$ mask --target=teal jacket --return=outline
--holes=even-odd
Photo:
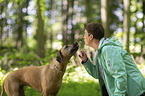
[[[94,58],[94,65],[89,58],[83,65],[88,73],[92,76],[97,79],[99,79],[100,87],[102,94],[104,93],[102,87],[104,82],[109,96],[139,96],[145,92],[145,79],[138,68],[134,62],[132,58],[123,48],[122,44],[118,41],[116,41],[113,37],[109,39],[107,39],[103,38],[100,43],[101,43],[99,48],[97,51],[97,53]],[[100,65],[103,73],[103,78],[101,78],[99,65]]]

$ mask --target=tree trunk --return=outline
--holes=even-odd
[[[66,0],[62,0],[62,28],[61,26],[62,30],[63,40],[62,40],[64,45],[66,45],[68,43],[67,40],[67,29],[68,15],[68,1]]]
[[[123,24],[124,30],[123,41],[124,47],[127,51],[128,53],[129,51],[129,42],[130,28],[130,0],[123,0],[124,4],[124,19]]]
[[[102,22],[105,32],[105,36],[103,37],[110,37],[111,34],[110,31],[109,16],[109,11],[110,13],[109,8],[110,10],[109,5],[109,0],[101,0],[101,16]]]
[[[26,4],[25,5],[27,10],[26,11],[25,17],[26,16],[28,16],[28,11],[29,1],[31,0],[26,0],[25,2]],[[28,33],[27,35],[27,28],[29,24],[27,19],[25,22],[26,26],[25,27],[26,34],[25,32],[26,36],[25,34],[26,38],[27,38]]]
[[[37,42],[37,52],[38,56],[42,58],[45,57],[45,48],[44,50],[45,42],[44,29],[44,22],[41,12],[40,4],[40,0],[37,0],[37,6],[36,4],[37,9],[36,7],[37,13],[37,30],[36,34]]]
[[[51,10],[52,8],[51,15],[51,25],[52,25],[55,24],[55,17],[56,5],[56,1],[55,0],[51,0]],[[50,43],[51,47],[50,47],[52,50],[53,42],[53,31],[52,26],[51,26],[50,37],[49,36],[50,40]]]
[[[70,24],[72,28],[68,30],[72,31],[71,32],[69,40],[70,38],[70,40],[69,44],[70,42],[71,44],[74,43],[75,39],[75,37],[74,39],[75,33],[74,28],[73,21],[74,9],[73,11],[74,4],[74,0],[70,0],[69,3],[69,11],[68,9],[69,13],[69,16],[68,14],[69,18],[69,26]]]
[[[3,29],[2,31],[3,27],[3,23],[2,25],[3,20],[1,18],[0,21],[0,35],[1,33],[0,38],[0,50],[2,46],[2,41],[3,31],[2,33]],[[2,3],[0,3],[0,14],[2,14]]]
[[[90,0],[85,0],[85,7],[86,11],[85,14],[87,21],[87,23],[90,23],[91,18],[90,14],[91,16],[91,11],[90,2],[91,4]]]
[[[4,3],[4,12],[3,23],[3,27],[2,32],[3,32],[2,36],[2,40],[5,42],[7,37],[5,36],[8,36],[7,21],[7,17],[6,19],[7,15],[7,10],[8,0],[5,0]]]
[[[135,22],[134,26],[136,30],[135,29],[134,38],[134,47],[136,44],[136,39],[138,30],[137,26],[138,18],[136,18],[137,20]],[[135,14],[138,10],[137,4],[138,0],[136,0],[136,9]]]
[[[143,0],[143,8],[142,6],[143,10],[143,16],[142,21],[143,25],[142,30],[142,34],[144,34],[143,38],[142,36],[142,41],[144,41],[145,41],[145,33],[144,35],[145,31],[145,28],[144,30],[145,26],[145,22],[144,24],[145,16],[145,0]],[[144,57],[145,53],[143,52],[145,52],[144,48],[145,44],[145,42],[144,42],[142,43],[141,44],[141,54],[142,58],[141,62],[143,62],[143,57],[145,59]]]
[[[17,34],[18,32],[17,43],[17,49],[20,49],[22,47],[23,43],[23,22],[22,18],[23,18],[22,10],[22,6],[20,5],[20,1],[18,5],[19,6],[18,11],[18,15],[19,13],[18,18],[18,30]]]

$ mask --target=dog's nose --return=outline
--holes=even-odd
[[[79,44],[76,42],[75,41],[74,46],[77,46]]]

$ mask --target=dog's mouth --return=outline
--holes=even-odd
[[[73,44],[73,47],[70,52],[71,54],[76,52],[78,50],[79,46],[77,42]]]

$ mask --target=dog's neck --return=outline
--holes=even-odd
[[[59,63],[56,59],[55,62],[55,64],[57,68],[63,72],[65,72],[67,66],[68,60],[63,60],[63,63]]]
[[[57,67],[55,63],[53,63],[53,64],[55,68],[56,69],[62,74],[66,73],[65,72],[61,70]]]

